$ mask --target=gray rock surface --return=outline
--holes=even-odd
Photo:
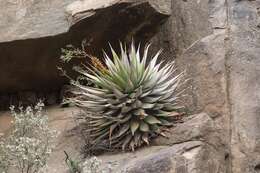
[[[210,116],[205,113],[199,113],[201,114],[197,114],[189,116],[184,118],[184,123],[177,124],[177,125],[169,130],[169,132],[164,132],[167,136],[167,138],[163,137],[159,137],[153,140],[152,146],[153,145],[159,146],[164,145],[166,145],[171,146],[175,144],[178,144],[189,141],[201,141],[205,142],[215,148],[218,148],[220,153],[219,154],[222,152],[222,154],[226,152],[224,149],[226,142],[224,137],[223,139],[223,135],[226,131],[220,127],[218,123],[214,122],[214,121]]]
[[[70,26],[67,20],[66,7],[75,0],[65,0],[61,1],[57,0],[52,1],[48,0],[39,1],[33,0],[0,0],[0,6],[1,10],[0,15],[1,20],[0,23],[0,42],[6,42],[19,40],[34,39],[50,36],[54,36],[68,32]]]
[[[196,173],[207,172],[214,173],[218,172],[219,166],[220,166],[218,162],[211,158],[213,153],[209,153],[213,150],[206,149],[208,148],[202,143],[198,141],[191,142],[185,142],[181,144],[177,144],[173,146],[148,155],[146,156],[140,155],[140,158],[134,159],[129,163],[125,167],[121,172],[126,173],[159,173],[157,172],[170,173],[178,172],[185,173]]]
[[[193,119],[186,125],[172,131],[169,140],[161,139],[156,140],[156,142],[167,143],[170,145],[183,142],[187,139],[199,139],[207,142],[217,150],[219,154],[222,153],[221,162],[225,168],[224,172],[231,172],[230,127],[230,115],[229,92],[227,92],[228,83],[226,66],[227,46],[226,40],[227,38],[227,5],[225,0],[210,1],[206,0],[196,1],[178,1],[172,0],[172,5],[174,9],[170,18],[162,27],[158,35],[153,38],[156,47],[163,46],[166,51],[163,56],[171,61],[175,58],[178,67],[180,71],[185,70],[188,81],[184,101],[189,113],[194,113],[205,112],[211,117],[210,123],[205,117],[201,123],[201,119]],[[197,129],[195,130],[186,130],[188,129]]]
[[[260,132],[259,125],[259,87],[260,83],[258,78],[259,74],[259,48],[260,44],[259,13],[260,2],[256,0],[251,1],[247,0],[220,0],[182,1],[176,2],[172,0],[173,6],[180,11],[185,7],[191,5],[189,10],[185,10],[178,13],[172,12],[172,16],[162,28],[159,35],[154,38],[155,46],[162,45],[167,49],[165,56],[170,59],[175,57],[178,65],[181,70],[186,69],[188,78],[190,78],[188,91],[185,101],[191,113],[198,112],[207,112],[213,119],[214,123],[218,128],[223,130],[221,139],[225,142],[221,148],[225,150],[229,153],[226,157],[227,172],[242,173],[246,173],[259,172],[260,163],[259,136]],[[184,18],[199,7],[200,12],[188,18]],[[197,15],[202,19],[196,21]],[[189,25],[194,22],[196,26]],[[200,5],[204,4],[203,9]],[[171,32],[177,30],[179,32]]]
[[[230,1],[230,19],[229,50],[227,60],[227,64],[229,72],[229,87],[231,110],[231,127],[232,131],[231,136],[232,166],[232,171],[238,173],[259,172],[260,158],[260,121],[259,117],[260,103],[260,82],[259,78],[260,72],[260,61],[259,57],[260,53],[260,40],[259,15],[260,1],[242,1],[240,2]]]
[[[181,55],[184,49],[189,47],[189,46],[203,37],[208,35],[212,33],[211,23],[209,19],[210,13],[209,8],[215,8],[210,5],[216,1],[209,3],[208,0],[171,0],[172,13],[170,17],[164,25],[160,28],[159,32],[152,40],[155,51],[159,48],[163,47],[164,51],[162,57],[166,59],[172,60],[175,57]]]

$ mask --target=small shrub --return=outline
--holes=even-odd
[[[104,168],[102,168],[102,160],[98,159],[98,158],[94,156],[90,158],[84,161],[86,162],[83,162],[82,167],[82,173],[112,173],[111,168],[111,167],[109,164],[108,167]]]
[[[6,168],[11,167],[16,169],[22,173],[38,173],[39,169],[46,165],[47,158],[48,158],[54,146],[54,140],[57,134],[57,132],[49,129],[48,124],[48,120],[47,115],[43,114],[42,109],[44,105],[41,102],[36,105],[34,109],[27,107],[26,109],[20,108],[17,113],[14,106],[11,107],[11,113],[14,119],[14,126],[12,131],[10,135],[2,144],[2,149],[5,154],[4,158],[6,165],[1,162],[0,167]]]
[[[94,85],[88,86],[75,81],[71,83],[80,90],[73,93],[77,96],[67,99],[92,114],[86,114],[86,121],[88,121],[91,141],[93,146],[97,146],[101,145],[110,148],[121,148],[124,150],[132,150],[144,144],[149,144],[150,138],[160,135],[165,136],[164,132],[165,128],[172,126],[174,122],[178,121],[182,114],[178,105],[180,94],[178,90],[183,74],[183,73],[173,75],[176,71],[174,63],[165,63],[165,65],[161,62],[157,64],[157,60],[161,52],[160,51],[147,63],[149,46],[146,47],[142,57],[140,51],[140,46],[136,49],[133,42],[129,53],[121,44],[121,55],[119,56],[111,46],[112,55],[112,59],[105,53],[105,65],[97,58],[91,56],[92,68],[87,67],[83,68],[77,68],[76,71],[87,78]]]

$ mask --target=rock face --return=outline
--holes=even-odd
[[[227,168],[227,172],[242,173],[246,173],[259,172],[260,155],[259,144],[259,87],[260,83],[257,76],[259,76],[259,48],[260,44],[259,25],[259,9],[260,5],[259,1],[217,0],[210,1],[206,0],[196,1],[178,1],[172,0],[172,7],[180,11],[173,10],[171,18],[167,22],[162,28],[158,35],[154,38],[155,46],[162,45],[167,49],[165,56],[171,59],[174,53],[178,65],[181,70],[186,69],[188,78],[190,78],[188,91],[185,103],[190,108],[189,112],[207,112],[213,119],[218,128],[223,130],[222,137],[224,144],[221,148],[227,151],[225,164]],[[196,20],[199,15],[201,20]],[[192,26],[195,22],[196,26]]]
[[[230,126],[230,109],[228,85],[229,81],[227,71],[226,59],[228,52],[227,44],[228,30],[227,24],[228,18],[227,11],[228,7],[225,0],[211,1],[204,0],[200,1],[178,1],[172,0],[173,11],[171,17],[163,27],[157,36],[153,38],[156,47],[161,44],[166,50],[163,57],[172,60],[174,57],[180,70],[185,70],[187,75],[188,81],[184,101],[188,109],[191,114],[195,113],[206,112],[212,120],[213,126],[207,123],[207,127],[199,125],[182,127],[173,131],[169,140],[159,140],[159,142],[171,145],[187,141],[193,141],[194,138],[200,141],[207,141],[206,143],[214,146],[215,152],[214,157],[219,158],[219,162],[223,167],[217,172],[232,172],[232,159],[230,135],[231,131]],[[194,124],[197,124],[197,120],[193,118]],[[204,121],[208,121],[203,119],[198,121]],[[198,130],[188,130],[193,128]],[[210,129],[214,129],[214,134]]]
[[[177,144],[171,147],[159,150],[159,151],[144,157],[140,157],[140,159],[137,159],[128,165],[122,172],[129,173],[155,173],[162,172],[166,173],[179,172],[185,173],[206,172],[210,172],[214,173],[216,171],[214,163],[204,163],[204,165],[200,164],[205,160],[210,158],[202,158],[210,150],[206,150],[202,143],[197,141],[191,142],[185,142],[181,144]]]
[[[0,95],[5,95],[2,97],[11,97],[9,93],[15,93],[23,91],[39,91],[47,93],[60,90],[65,81],[58,72],[57,66],[60,66],[60,49],[67,44],[71,44],[80,45],[83,38],[86,38],[88,45],[86,49],[91,54],[101,56],[102,50],[108,48],[108,42],[114,43],[118,43],[118,40],[129,40],[134,36],[140,39],[145,40],[151,37],[156,30],[165,20],[170,14],[170,6],[167,6],[168,0],[163,2],[158,1],[104,0],[91,1],[87,0],[80,1],[72,0],[47,0],[41,1],[31,0],[27,1],[23,0],[16,1],[12,0],[1,0],[0,3],[0,57]]]
[[[243,2],[230,2],[230,19],[229,50],[227,60],[227,64],[229,72],[229,86],[231,110],[231,125],[232,130],[231,137],[231,149],[233,157],[233,172],[259,172],[260,158],[260,121],[259,117],[260,103],[260,82],[259,78],[260,70],[260,61],[259,57],[260,51],[259,47],[260,45],[259,11],[260,3],[259,1],[245,1]]]

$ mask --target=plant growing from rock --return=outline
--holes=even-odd
[[[142,57],[140,51],[140,46],[136,49],[133,42],[129,52],[121,45],[121,55],[118,55],[111,46],[112,55],[112,59],[105,53],[105,65],[96,58],[91,56],[92,68],[84,66],[86,68],[77,68],[76,71],[91,81],[95,85],[89,86],[83,85],[78,82],[71,82],[75,86],[80,90],[73,93],[77,96],[67,99],[71,102],[91,113],[91,115],[85,114],[89,123],[88,131],[90,132],[91,142],[93,146],[106,146],[110,148],[116,148],[120,147],[124,150],[132,150],[144,144],[148,144],[152,136],[164,135],[164,130],[178,121],[181,114],[179,110],[178,102],[180,94],[177,90],[180,84],[183,73],[175,75],[176,71],[174,63],[165,63],[161,62],[157,64],[157,60],[161,52],[160,50],[148,63],[148,53],[149,45],[145,47]]]
[[[43,113],[42,109],[44,105],[41,102],[36,105],[34,109],[30,107],[24,109],[21,107],[17,113],[14,106],[11,107],[11,113],[14,119],[14,126],[12,131],[9,137],[3,142],[1,144],[2,147],[0,148],[1,152],[5,153],[4,158],[0,158],[1,160],[0,167],[7,169],[10,168],[15,169],[22,173],[37,173],[40,169],[46,165],[47,158],[48,158],[54,146],[54,140],[58,132],[49,129],[48,124],[48,120],[47,116]],[[2,163],[7,163],[3,165]],[[2,162],[3,159],[5,162]]]

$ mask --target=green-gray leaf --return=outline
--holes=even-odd
[[[154,116],[148,115],[149,116],[145,117],[144,121],[149,124],[160,124],[161,122],[156,118]]]
[[[149,128],[148,124],[143,121],[141,121],[139,129],[141,130],[139,131],[148,132],[149,132]]]

